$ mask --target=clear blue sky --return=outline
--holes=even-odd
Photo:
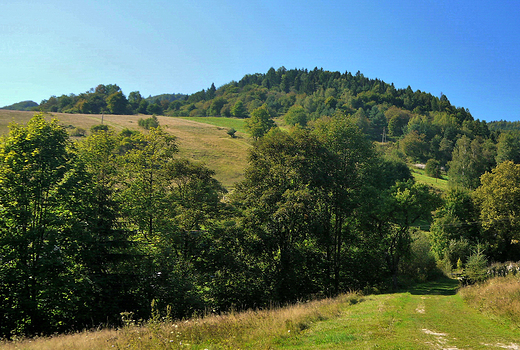
[[[166,93],[194,93],[215,83],[217,87],[233,80],[240,80],[245,74],[266,73],[270,67],[303,68],[312,69],[316,67],[331,71],[361,72],[369,78],[379,78],[400,88],[410,87],[439,96],[443,92],[455,106],[468,108],[474,117],[483,120],[520,120],[520,2],[515,0],[481,1],[437,1],[407,0],[403,1],[229,0],[124,1],[120,0],[93,1],[73,0],[0,0],[0,107],[24,100],[40,101],[54,95],[84,92],[100,84],[118,84],[126,95],[137,90],[144,96]]]

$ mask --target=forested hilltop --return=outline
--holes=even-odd
[[[122,316],[136,320],[162,316],[181,319],[203,310],[224,311],[231,309],[256,308],[314,297],[332,296],[347,290],[382,291],[435,277],[439,270],[463,272],[471,283],[484,279],[487,261],[520,260],[518,216],[520,191],[519,138],[517,132],[490,128],[486,122],[474,120],[467,109],[452,106],[446,97],[404,89],[355,73],[277,69],[264,74],[247,75],[241,80],[186,96],[168,95],[149,102],[134,91],[127,98],[117,85],[101,85],[80,96],[53,97],[38,106],[42,110],[93,113],[144,113],[138,109],[146,105],[145,113],[193,117],[214,116],[244,118],[252,145],[244,178],[227,194],[210,169],[180,156],[176,138],[153,117],[142,119],[142,130],[114,130],[100,124],[73,140],[57,120],[50,121],[39,113],[26,125],[13,124],[0,144],[0,320],[0,336],[47,334],[103,325],[120,325]],[[446,168],[451,190],[442,193],[414,180],[406,163],[423,162],[430,176],[441,176]]]
[[[474,188],[478,182],[478,177],[496,165],[496,156],[500,160],[513,157],[515,152],[511,147],[511,139],[517,139],[518,122],[497,121],[488,123],[474,119],[466,108],[453,106],[445,95],[437,96],[411,88],[399,89],[379,79],[369,79],[359,72],[355,74],[326,71],[322,69],[272,69],[265,74],[258,73],[244,76],[239,82],[233,81],[218,88],[213,83],[209,88],[190,95],[176,94],[166,94],[145,98],[137,91],[130,92],[127,98],[116,84],[100,85],[84,93],[56,96],[43,101],[35,110],[50,112],[81,113],[141,114],[192,117],[215,116],[243,118],[249,118],[254,110],[264,106],[268,113],[263,116],[268,119],[279,117],[287,124],[304,126],[324,116],[332,116],[338,114],[351,116],[358,127],[374,141],[386,142],[386,152],[409,162],[424,163],[431,159],[433,168],[452,169],[450,178],[452,182]],[[266,126],[258,122],[259,117],[255,115],[256,131],[252,130],[252,134],[265,132]],[[461,157],[469,147],[473,148],[470,157]],[[472,169],[464,172],[457,170],[468,166]],[[432,171],[439,176],[439,171]]]

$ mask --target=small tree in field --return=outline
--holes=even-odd
[[[476,283],[481,282],[485,280],[487,275],[487,259],[480,247],[481,246],[477,246],[477,248],[468,259],[464,272],[470,283]]]
[[[425,169],[426,175],[436,178],[440,178],[441,176],[440,162],[438,160],[434,159],[429,159],[426,164]]]
[[[151,128],[156,128],[159,126],[159,122],[155,114],[152,117],[144,119],[139,119],[138,124],[141,127],[148,130]]]
[[[237,137],[235,136],[236,130],[233,128],[231,128],[227,130],[227,134],[232,138],[233,138]]]
[[[274,122],[271,118],[270,113],[265,105],[256,109],[251,112],[251,117],[246,120],[246,127],[249,132],[254,139],[257,140],[266,134],[269,130],[275,126]]]

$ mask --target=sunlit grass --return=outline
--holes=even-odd
[[[516,328],[520,328],[520,278],[517,276],[510,276],[506,277],[499,277],[490,279],[484,283],[470,286],[464,288],[459,292],[467,303],[482,312],[502,317],[512,322]]]
[[[214,315],[175,322],[164,320],[157,318],[149,321],[142,325],[129,325],[117,330],[105,330],[97,332],[84,332],[75,334],[36,339],[28,339],[11,342],[0,343],[2,349],[108,349],[220,349],[267,349],[279,346],[303,335],[307,329],[322,321],[332,320],[341,316],[348,307],[361,301],[361,297],[355,293],[351,293],[332,299],[300,303],[291,306],[266,310],[253,310],[242,312],[232,312],[222,315]]]
[[[416,182],[425,184],[437,189],[441,191],[447,191],[448,189],[448,182],[447,177],[443,175],[441,178],[434,178],[426,175],[424,170],[411,167],[411,171],[414,178]]]
[[[164,130],[176,136],[179,146],[179,155],[195,161],[204,163],[207,167],[216,172],[215,177],[228,189],[232,188],[236,182],[242,180],[247,163],[248,150],[251,146],[249,136],[242,131],[243,120],[231,118],[190,118],[195,120],[162,116],[158,116],[159,123]],[[102,123],[111,127],[117,132],[127,128],[131,130],[146,131],[138,126],[138,119],[145,117],[141,115],[117,115],[53,113],[45,115],[50,119],[54,117],[69,130],[76,128],[83,128],[89,133],[91,127]],[[8,124],[13,121],[24,125],[34,116],[35,112],[0,110],[0,135],[6,135],[8,131]],[[237,130],[236,137],[232,139],[227,133],[230,125]],[[77,141],[83,138],[72,138]],[[207,123],[210,119],[214,124]]]
[[[158,317],[138,325],[130,323],[119,330],[106,330],[0,343],[0,349],[80,349],[291,349],[447,349],[469,349],[518,348],[520,343],[517,323],[513,323],[509,315],[488,317],[487,308],[502,305],[501,310],[518,310],[519,285],[518,280],[495,279],[484,285],[466,288],[456,295],[457,281],[447,279],[419,285],[407,292],[362,296],[354,293],[341,296],[337,298],[296,304],[291,306],[266,310],[253,310],[201,317],[176,322]]]
[[[179,118],[192,121],[204,123],[220,127],[227,128],[225,129],[233,128],[237,131],[242,133],[246,133],[245,124],[245,119],[232,118],[218,117],[179,117]]]

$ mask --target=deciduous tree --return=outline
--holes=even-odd
[[[275,126],[274,122],[271,118],[271,116],[266,106],[265,105],[256,109],[251,112],[251,117],[246,120],[246,128],[253,138],[253,139],[257,140],[266,134],[269,130]]]
[[[518,214],[520,211],[520,165],[509,161],[505,161],[498,165],[491,173],[488,172],[481,176],[481,185],[475,190],[475,195],[480,207],[480,218],[491,248],[490,253],[498,260],[505,261],[510,259],[515,261],[520,258],[520,248],[518,243],[520,240],[520,217]]]
[[[126,98],[120,90],[109,95],[106,100],[107,102],[107,106],[110,113],[115,114],[123,114],[127,113],[127,106],[128,102]]]
[[[247,114],[246,109],[242,101],[240,100],[238,100],[233,106],[231,109],[231,115],[236,118],[245,118]]]
[[[66,228],[69,224],[68,214],[63,205],[71,189],[71,184],[66,181],[71,168],[68,135],[55,119],[48,123],[42,115],[36,115],[24,126],[11,123],[9,135],[3,139],[0,148],[0,258],[2,262],[0,281],[0,297],[2,301],[0,308],[1,325],[0,330],[2,336],[9,336],[10,331],[29,334],[61,330],[60,325],[65,325],[74,309],[70,287],[72,266],[68,254],[74,238]]]

